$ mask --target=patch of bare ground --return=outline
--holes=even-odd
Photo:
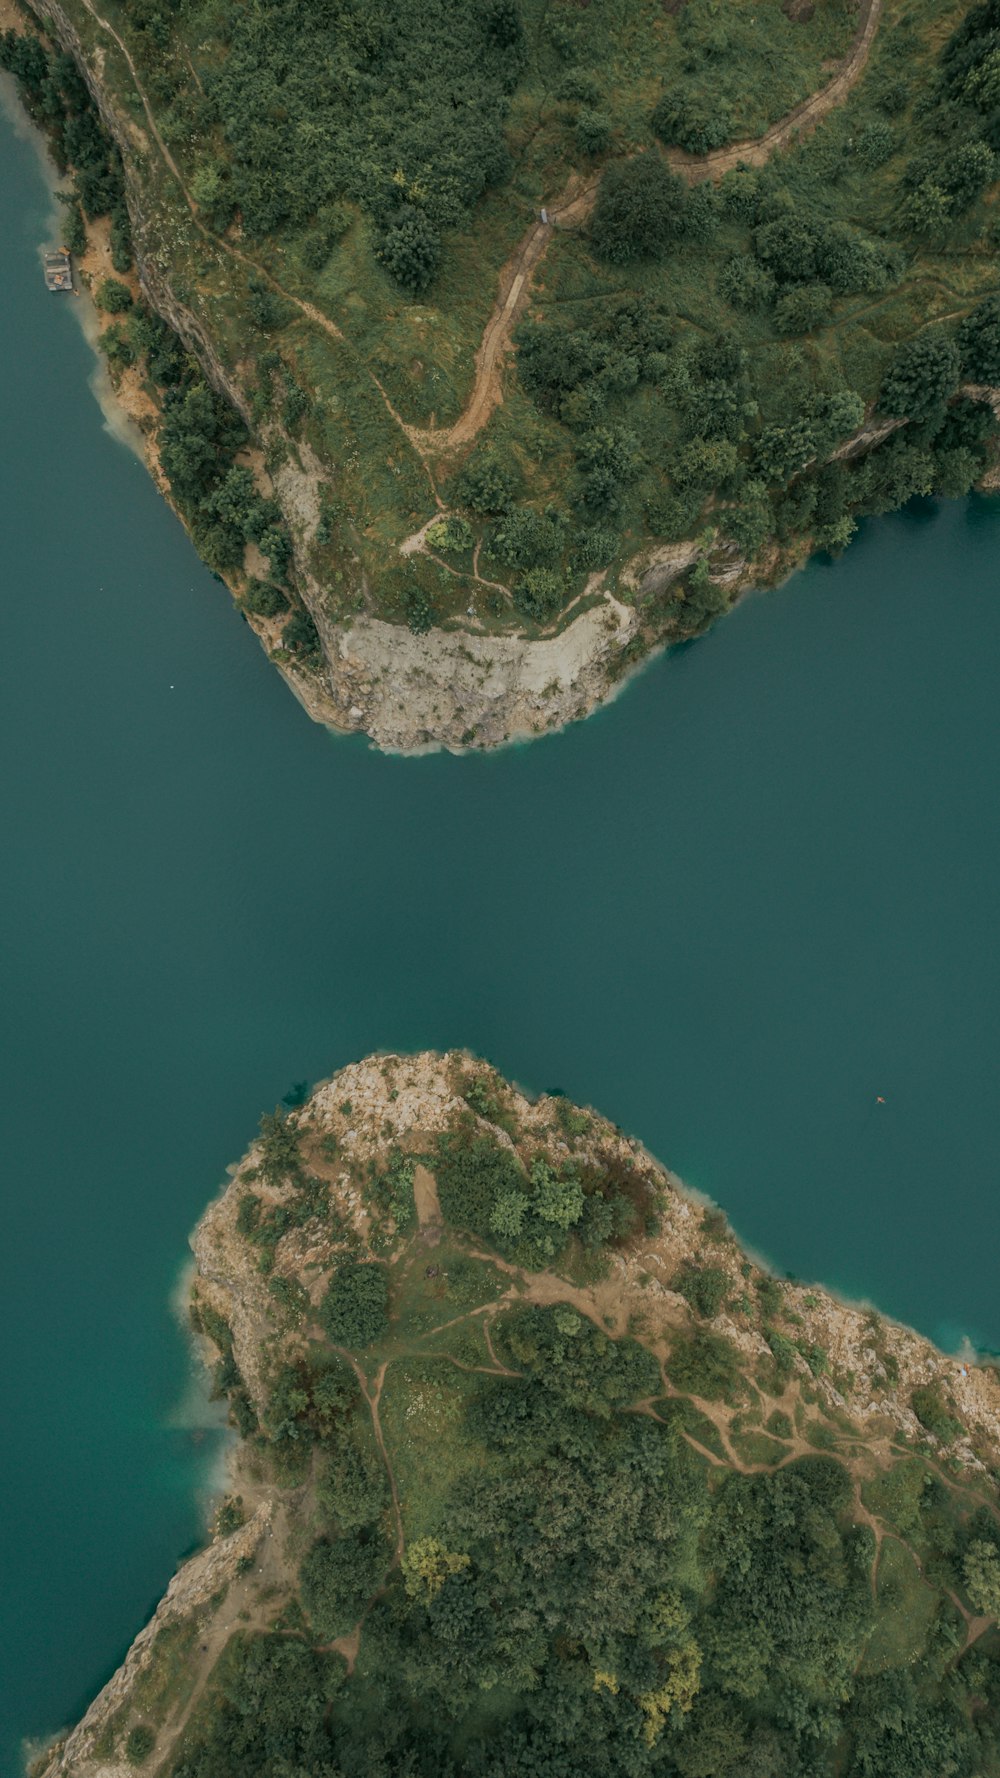
[[[431,1230],[441,1228],[442,1216],[436,1181],[433,1175],[423,1163],[416,1163],[413,1184],[415,1207],[419,1226],[425,1233]]]

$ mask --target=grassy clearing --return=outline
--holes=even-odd
[[[440,1360],[399,1360],[388,1373],[380,1408],[383,1430],[400,1493],[406,1540],[431,1534],[440,1519],[443,1505],[460,1479],[484,1467],[486,1451],[470,1439],[466,1425],[466,1406],[479,1387],[479,1380]]]
[[[739,1458],[747,1464],[755,1467],[761,1465],[772,1466],[781,1462],[789,1453],[788,1446],[762,1432],[750,1431],[732,1435],[733,1447]]]
[[[910,1665],[923,1649],[940,1604],[936,1591],[923,1580],[912,1553],[893,1537],[883,1541],[878,1566],[878,1580],[875,1624],[863,1661],[863,1671],[872,1674]]]

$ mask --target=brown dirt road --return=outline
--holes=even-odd
[[[669,151],[667,158],[674,169],[693,183],[720,178],[740,164],[761,166],[775,153],[810,131],[832,110],[841,104],[864,71],[881,15],[883,0],[862,0],[858,26],[848,52],[829,82],[791,110],[760,137],[731,144],[702,156],[694,156],[677,149]]]
[[[500,272],[497,299],[476,353],[473,389],[462,415],[448,428],[418,428],[403,421],[374,372],[368,373],[393,418],[423,459],[450,454],[476,438],[503,399],[502,372],[514,328],[530,297],[533,278],[545,254],[554,229],[582,226],[593,206],[598,180],[583,186],[575,175],[558,201],[546,211],[547,222],[536,218]],[[883,0],[862,0],[858,27],[848,53],[829,82],[790,111],[760,137],[738,142],[700,157],[672,149],[666,156],[672,168],[691,183],[720,178],[739,164],[763,165],[773,154],[812,129],[847,96],[865,68],[882,10]],[[286,291],[270,273],[229,241],[209,233],[158,126],[131,55],[117,30],[99,14],[92,0],[82,1],[98,26],[112,38],[125,58],[156,146],[179,187],[199,231],[261,277],[307,319],[341,342],[345,337],[341,329],[315,305]]]
[[[514,327],[530,297],[533,276],[546,251],[554,229],[582,226],[590,215],[599,181],[595,180],[583,187],[574,179],[555,206],[547,210],[548,222],[535,220],[501,271],[497,301],[476,354],[474,387],[461,417],[448,428],[422,429],[406,425],[407,436],[422,454],[439,455],[450,453],[476,438],[502,400],[502,370]],[[759,138],[737,142],[703,156],[693,156],[675,148],[665,156],[673,170],[693,184],[720,177],[740,164],[763,165],[772,155],[812,129],[847,96],[866,66],[882,9],[883,0],[862,0],[860,21],[848,53],[830,81],[789,112]]]

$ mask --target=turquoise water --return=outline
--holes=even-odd
[[[996,1073],[1000,1034],[996,929],[1000,507],[983,501],[924,507],[868,528],[840,565],[814,565],[782,590],[748,602],[711,637],[650,668],[613,707],[559,737],[487,758],[388,759],[309,725],[133,458],[105,432],[88,384],[92,362],[71,303],[45,296],[36,260],[48,203],[32,147],[0,122],[3,319],[0,335],[0,650],[3,1209],[0,1302],[5,1460],[0,1470],[0,1772],[17,1771],[19,1741],[73,1718],[113,1666],[199,1528],[198,1503],[219,1435],[192,1436],[187,1352],[169,1307],[191,1226],[266,1106],[372,1048],[469,1044],[525,1084],[592,1100],[727,1208],[739,1232],[782,1267],[864,1295],[953,1344],[963,1334],[998,1347]]]

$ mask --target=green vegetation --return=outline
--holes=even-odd
[[[695,1313],[707,1319],[712,1319],[719,1313],[729,1293],[730,1285],[729,1275],[721,1267],[699,1266],[686,1262],[672,1280],[672,1288],[687,1299]]]
[[[943,1444],[948,1444],[963,1433],[961,1424],[947,1407],[940,1384],[935,1383],[913,1389],[911,1396],[911,1406],[922,1426]]]
[[[376,1262],[366,1263],[347,1258],[338,1263],[331,1278],[321,1309],[323,1323],[331,1339],[337,1344],[360,1348],[367,1347],[385,1331],[387,1324],[388,1287],[385,1268]]]
[[[491,1071],[449,1057],[441,1072],[453,1109],[412,1129],[374,1114],[367,1148],[358,1141],[361,1096],[326,1116],[308,1102],[263,1118],[260,1139],[207,1225],[208,1252],[221,1236],[239,1340],[260,1413],[244,1431],[240,1481],[271,1514],[255,1547],[201,1616],[159,1632],[155,1655],[105,1733],[101,1757],[155,1761],[172,1778],[567,1778],[917,1778],[1000,1778],[1000,1507],[992,1473],[905,1443],[910,1401],[932,1435],[963,1432],[940,1381],[902,1388],[872,1424],[844,1412],[815,1335],[829,1307],[817,1293],[792,1293],[740,1255],[719,1210],[677,1218],[660,1172],[600,1119],[556,1097],[529,1106]],[[217,1379],[239,1411],[247,1396],[211,1269],[195,1284],[196,1324],[222,1355]],[[879,1374],[892,1353],[876,1316],[844,1334],[872,1345]],[[220,1509],[219,1533],[247,1522],[239,1494]],[[371,1083],[397,1101],[394,1067],[373,1065]],[[660,1242],[651,1233],[661,1208],[670,1210]]]
[[[130,1764],[140,1765],[148,1758],[155,1745],[155,1733],[148,1725],[140,1723],[133,1727],[129,1733],[126,1742],[126,1757]]]
[[[448,1345],[432,1357],[408,1355],[384,1326],[367,1367],[389,1366],[380,1409],[386,1460],[374,1448],[360,1395],[342,1396],[317,1495],[326,1526],[300,1559],[297,1587],[304,1617],[283,1616],[296,1630],[233,1635],[169,1769],[174,1778],[217,1778],[289,1768],[304,1778],[381,1778],[391,1772],[487,1778],[596,1770],[621,1778],[662,1771],[686,1778],[815,1778],[1000,1773],[1000,1652],[993,1638],[964,1647],[963,1627],[949,1595],[958,1585],[978,1612],[1000,1614],[1000,1518],[932,1478],[914,1458],[893,1463],[865,1493],[885,1530],[882,1548],[856,1516],[851,1473],[858,1436],[833,1453],[788,1460],[788,1447],[759,1432],[739,1435],[743,1474],[730,1467],[715,1429],[682,1397],[638,1413],[661,1389],[658,1360],[639,1340],[605,1334],[569,1303],[503,1307],[492,1319],[493,1374],[469,1374],[449,1363],[455,1310],[441,1310]],[[746,1392],[735,1347],[702,1329],[674,1342],[667,1373],[676,1387],[710,1398]],[[413,1320],[409,1299],[427,1286],[421,1247],[402,1247],[392,1268],[394,1317]],[[488,1267],[466,1256],[459,1295],[471,1305],[491,1300]],[[393,1560],[387,1460],[397,1481],[402,1515],[402,1557]],[[479,1151],[468,1188],[511,1184]],[[775,1409],[767,1426],[790,1438],[791,1419]],[[349,1677],[339,1653],[361,1635]]]
[[[159,265],[213,349],[250,419],[238,421],[185,351],[169,352],[143,302],[130,309],[113,283],[99,294],[123,320],[104,337],[113,364],[137,363],[164,405],[163,463],[204,559],[242,587],[249,548],[265,557],[242,595],[248,614],[283,623],[279,657],[308,672],[321,667],[327,629],[366,609],[421,633],[440,623],[533,634],[557,622],[596,570],[615,576],[653,543],[692,538],[698,551],[686,569],[644,579],[636,647],[700,634],[732,600],[717,571],[780,544],[778,569],[808,545],[839,552],[858,520],[930,492],[958,495],[977,482],[995,449],[996,421],[977,388],[1000,378],[995,191],[1000,143],[995,6],[887,0],[861,76],[807,137],[759,165],[700,168],[690,159],[757,135],[824,84],[859,24],[847,0],[761,0],[754,6],[619,0],[610,11],[538,0],[486,0],[482,6],[340,5],[335,18],[316,1],[239,9],[210,0],[114,0],[112,21],[135,62],[135,80],[82,0],[67,0],[73,22],[121,110],[144,129],[147,102],[185,188],[156,151],[137,169]],[[71,62],[8,34],[0,52],[76,175],[67,228],[85,212],[123,214],[121,172]],[[454,441],[448,432],[473,399],[477,354],[506,266],[544,204],[551,222],[532,300],[519,302],[502,408],[492,391]],[[294,544],[285,518],[297,470],[315,473],[315,516]],[[275,479],[273,493],[245,461],[247,444],[260,443]],[[405,558],[399,547],[433,516],[435,493],[449,510]],[[872,415],[896,422],[839,455]]]
[[[490,1241],[500,1252],[528,1268],[565,1263],[576,1248],[595,1254],[608,1245],[618,1243],[641,1227],[655,1228],[655,1211],[636,1188],[636,1182],[607,1171],[584,1169],[570,1159],[557,1170],[540,1156],[525,1170],[514,1151],[478,1131],[471,1118],[438,1141],[435,1167],[441,1204],[447,1220]]]
[[[86,241],[80,212],[90,220],[110,216],[112,261],[116,271],[124,273],[132,268],[132,254],[121,157],[104,132],[96,109],[76,63],[68,54],[48,52],[35,36],[20,36],[12,30],[0,33],[0,66],[13,74],[30,111],[47,131],[60,172],[73,168],[72,190],[61,197],[67,208],[67,245],[72,252],[81,252]],[[106,291],[116,281],[107,279],[103,287]]]

